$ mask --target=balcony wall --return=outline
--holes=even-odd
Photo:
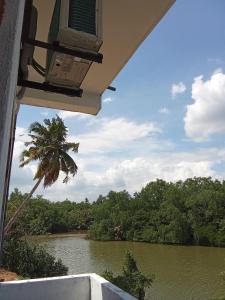
[[[69,300],[133,300],[137,299],[133,297],[96,274],[85,274],[81,275],[76,275],[57,277],[40,279],[36,279],[4,282],[0,283],[0,299],[3,300]]]

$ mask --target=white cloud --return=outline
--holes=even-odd
[[[159,178],[169,181],[174,181],[195,176],[213,176],[216,174],[212,169],[212,162],[210,161],[199,160],[199,156],[197,155],[184,159],[185,153],[176,153],[176,156],[170,153],[160,156],[155,153],[150,155],[147,157],[138,157],[128,160],[124,160],[107,169],[99,178],[96,178],[96,174],[92,174],[91,182],[95,182],[97,180],[99,185],[101,182],[105,184],[107,188],[118,190],[125,189],[132,193],[138,190],[151,180],[155,180]]]
[[[22,127],[17,127],[16,130],[15,136],[15,140],[13,154],[12,168],[11,175],[11,180],[10,180],[12,188],[17,187],[22,191],[25,192],[29,192],[33,184],[33,180],[35,169],[36,171],[35,163],[28,165],[23,168],[19,168],[20,160],[20,156],[25,147],[24,143],[28,141],[29,141],[28,133],[26,129]]]
[[[186,114],[184,119],[185,127],[185,131],[187,136],[197,142],[207,141],[212,135],[217,134],[225,134],[225,74],[221,70],[217,70],[214,72],[209,80],[204,81],[203,75],[195,78],[192,87],[192,99],[195,102],[187,106]]]
[[[164,114],[169,114],[170,112],[168,108],[164,107],[159,109],[159,113]]]
[[[116,178],[116,169],[119,162],[125,160],[124,157],[133,156],[132,152],[138,144],[140,148],[151,150],[154,146],[158,148],[158,144],[154,140],[156,135],[161,132],[160,128],[155,124],[150,122],[137,123],[123,118],[114,118],[109,119],[105,118],[96,120],[91,127],[87,126],[88,132],[79,135],[75,137],[70,136],[70,140],[72,140],[80,142],[79,154],[72,154],[79,167],[78,175],[66,185],[62,184],[62,175],[52,188],[45,189],[45,196],[55,200],[57,199],[62,200],[66,197],[71,198],[73,194],[77,200],[81,200],[85,195],[94,199],[100,193],[102,188],[105,193],[108,188],[122,186],[124,185],[124,181],[121,177]],[[30,190],[33,185],[33,177],[36,166],[35,162],[22,169],[17,168],[19,164],[18,157],[24,147],[22,139],[27,141],[27,136],[24,135],[25,128],[19,128],[16,139],[15,148],[16,155],[14,157],[12,183],[10,188],[17,187],[24,191]]]
[[[180,83],[174,84],[176,83],[172,84],[171,89],[171,93],[173,98],[175,98],[177,94],[181,94],[185,92],[186,91],[186,87],[183,82],[178,82]]]
[[[92,116],[90,115],[78,112],[64,111],[62,110],[58,112],[58,116],[64,120],[67,119],[75,118],[80,119],[86,119]]]
[[[114,100],[110,97],[106,97],[108,98],[103,99],[103,103],[110,103]]]
[[[46,190],[46,196],[54,200],[64,200],[66,197],[72,200],[80,201],[87,197],[91,200],[95,200],[99,194],[106,194],[111,190],[119,191],[125,189],[132,193],[139,190],[150,181],[156,180],[158,178],[170,181],[184,180],[187,178],[197,176],[211,176],[215,178],[221,179],[223,174],[217,174],[214,170],[214,166],[218,163],[225,162],[225,149],[211,149],[207,150],[200,150],[192,153],[184,152],[180,152],[170,153],[172,152],[160,153],[155,152],[144,156],[134,157],[130,159],[120,159],[113,157],[101,156],[101,169],[91,169],[88,165],[84,166],[78,158],[78,163],[80,169],[76,177],[70,181],[68,185],[64,185],[59,181],[52,187]]]
[[[48,117],[49,113],[47,111],[43,111],[42,113],[41,111],[41,115],[45,117]]]
[[[80,147],[79,152],[83,154],[92,153],[100,153],[111,152],[123,149],[124,146],[127,146],[131,143],[135,142],[144,138],[153,136],[153,135],[161,132],[161,129],[155,124],[151,122],[142,123],[138,123],[128,120],[124,118],[118,118],[110,119],[107,118],[98,120],[97,126],[87,133],[81,134],[75,137],[70,137],[71,140],[79,141]]]
[[[114,118],[106,119],[99,119],[90,127],[86,127],[87,132],[74,137],[70,136],[70,139],[81,142],[79,154],[72,154],[79,168],[76,176],[70,180],[68,184],[62,184],[63,174],[61,174],[59,180],[51,187],[44,190],[41,186],[37,191],[38,194],[43,193],[47,199],[58,201],[63,200],[67,198],[73,201],[81,201],[87,197],[91,200],[95,200],[99,194],[106,194],[111,190],[119,191],[125,189],[132,193],[139,190],[148,182],[160,178],[170,181],[174,181],[195,176],[210,176],[218,178],[222,178],[224,174],[215,171],[216,164],[225,163],[225,149],[216,149],[216,148],[192,151],[191,153],[175,151],[172,144],[160,138],[160,129],[158,125],[150,122],[145,122],[139,123],[123,118]],[[14,154],[11,185],[11,189],[17,187],[24,192],[30,191],[34,184],[33,177],[36,167],[35,162],[20,170],[19,166],[18,155]],[[20,153],[23,148],[23,142],[27,140],[26,130],[20,126],[17,130],[15,147],[16,153]]]
[[[26,129],[22,127],[18,127],[16,128],[15,139],[14,148],[13,153],[14,159],[18,159],[20,155],[24,149],[24,142],[27,142],[29,138]]]

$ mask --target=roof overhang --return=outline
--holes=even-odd
[[[131,57],[138,47],[153,29],[176,0],[115,0],[111,1],[107,0],[103,0],[103,44],[100,51],[103,55],[103,64],[93,63],[84,80],[81,87],[84,92],[82,98],[72,97],[30,89],[27,89],[24,97],[20,103],[31,105],[80,112],[96,115],[101,108],[101,96],[119,72]],[[34,4],[38,10],[38,26],[36,39],[44,41],[47,41],[47,37],[54,6],[55,0],[50,0],[46,1],[40,0],[34,0]],[[35,48],[35,58],[43,65],[45,65],[46,55],[46,51],[40,48]],[[39,81],[41,81],[41,77],[31,70],[29,79]]]

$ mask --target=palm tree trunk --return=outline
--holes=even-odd
[[[42,180],[44,176],[44,175],[41,177],[40,177],[30,192],[27,196],[23,201],[20,206],[19,206],[14,214],[7,224],[4,229],[4,233],[6,236],[9,232],[12,226],[21,213],[24,207],[27,202],[32,196],[35,191],[38,187]]]

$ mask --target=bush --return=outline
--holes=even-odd
[[[146,276],[140,272],[134,259],[132,254],[128,251],[126,254],[125,261],[122,272],[122,274],[117,276],[114,276],[112,272],[106,270],[102,275],[105,279],[109,281],[140,300],[144,300],[145,296],[145,289],[150,287],[153,281],[154,276],[153,275],[149,276]]]
[[[114,234],[111,224],[107,224],[110,223],[104,220],[103,219],[102,223],[97,223],[91,226],[88,234],[89,238],[96,240],[100,240],[107,241],[114,240]]]
[[[157,243],[158,241],[158,232],[154,230],[155,229],[151,227],[149,228],[144,228],[143,230],[142,237],[145,242]]]
[[[10,238],[4,242],[3,251],[3,264],[4,268],[16,273],[21,276],[31,278],[49,277],[67,275],[68,269],[62,262],[60,259],[56,260],[53,256],[46,252],[46,250],[39,246],[29,245],[28,241],[15,238]]]

